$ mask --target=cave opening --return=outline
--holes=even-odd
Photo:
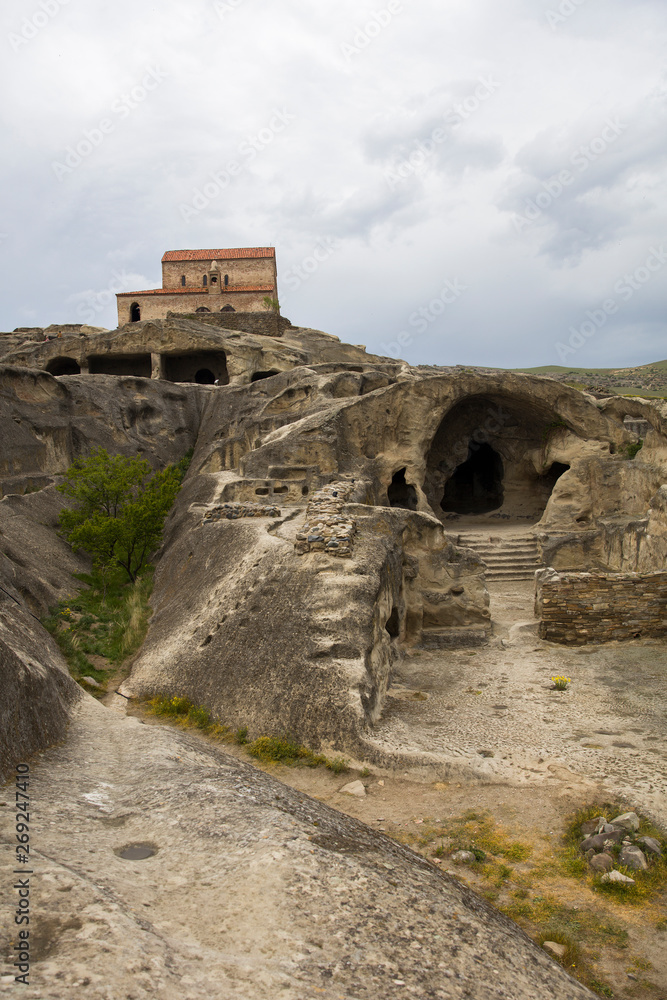
[[[467,459],[457,467],[445,484],[444,493],[440,504],[442,511],[460,514],[482,514],[496,510],[502,506],[504,498],[503,479],[504,472],[502,458],[487,442],[479,444],[472,439],[469,443]]]
[[[46,366],[46,371],[55,376],[70,375],[75,375],[80,374],[81,370],[79,365],[75,359],[68,357],[57,357],[50,360]]]
[[[209,368],[202,368],[197,370],[194,377],[194,381],[199,384],[206,385],[212,385],[215,381],[215,375]]]
[[[385,624],[385,628],[391,638],[398,638],[400,634],[400,619],[398,609],[394,604],[390,615]]]
[[[387,490],[389,505],[395,507],[411,510],[416,510],[418,501],[417,491],[414,486],[406,482],[406,468],[404,467],[393,474],[392,481]]]
[[[276,369],[272,369],[267,371],[256,371],[251,377],[251,382],[256,382],[268,378],[281,373]]]

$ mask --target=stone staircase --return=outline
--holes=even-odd
[[[524,581],[532,581],[536,570],[541,566],[539,559],[537,542],[531,531],[494,533],[492,529],[485,531],[462,531],[458,537],[458,544],[472,549],[477,552],[487,565],[486,579],[487,583]]]

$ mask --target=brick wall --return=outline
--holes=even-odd
[[[219,260],[221,279],[224,284],[224,275],[229,274],[229,284],[275,284],[275,258],[242,258],[241,259]],[[181,276],[186,275],[186,287],[201,288],[203,284],[203,276],[208,274],[210,262],[204,261],[168,261],[162,263],[162,288],[175,288],[181,286]]]
[[[667,635],[667,573],[631,574],[556,573],[552,570],[546,572],[538,586],[536,613],[540,619],[540,637],[549,641],[571,645],[663,636]]]

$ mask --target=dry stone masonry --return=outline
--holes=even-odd
[[[296,534],[295,551],[299,556],[312,551],[324,551],[330,555],[341,557],[351,557],[354,537],[356,533],[356,521],[343,515],[342,510],[354,490],[353,481],[331,483],[316,492],[307,507],[306,521],[302,530]]]
[[[265,505],[249,502],[239,503],[229,502],[217,506],[206,512],[203,519],[204,523],[211,523],[215,521],[227,519],[229,520],[242,518],[255,517],[278,517],[282,514],[280,508],[272,505]]]
[[[665,636],[667,632],[667,573],[634,574],[557,573],[551,569],[539,575],[536,614],[541,618],[540,637],[549,641],[570,645]]]

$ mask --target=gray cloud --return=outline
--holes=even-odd
[[[275,244],[290,318],[379,350],[450,281],[460,280],[468,289],[405,348],[408,360],[516,365],[558,362],[555,345],[610,293],[628,269],[632,274],[665,230],[665,84],[663,57],[667,20],[663,3],[584,0],[562,21],[550,26],[547,17],[563,0],[481,0],[443,5],[436,0],[403,1],[389,18],[385,1],[363,8],[353,1],[167,0],[157,9],[122,0],[91,5],[79,0],[9,0],[1,13],[2,77],[7,98],[0,109],[6,152],[1,165],[0,254],[5,280],[0,328],[76,320],[91,302],[99,325],[115,325],[109,292],[121,278],[146,286],[159,283],[161,255],[167,248]],[[646,362],[665,352],[664,269],[637,291],[576,354],[583,365]],[[285,280],[320,240],[335,240],[336,249],[299,288]],[[583,168],[571,159],[600,136],[614,115],[626,126]],[[548,199],[548,186],[566,169],[573,180]],[[539,194],[542,205],[527,225],[516,224]],[[42,2],[54,13],[44,21]],[[275,129],[277,112],[288,120]]]

